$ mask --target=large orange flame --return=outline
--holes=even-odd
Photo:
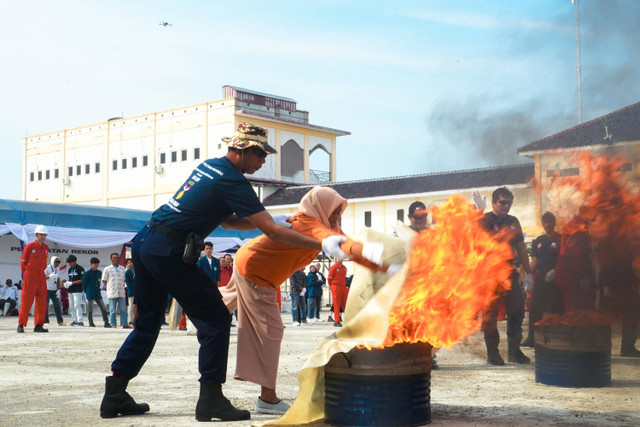
[[[619,156],[599,155],[587,152],[573,158],[580,169],[580,175],[568,177],[555,177],[553,185],[574,202],[569,215],[576,214],[563,228],[563,241],[558,266],[556,270],[556,279],[565,299],[565,306],[568,312],[587,308],[580,300],[588,297],[587,305],[595,306],[596,286],[610,288],[611,296],[602,296],[599,309],[607,312],[609,317],[623,315],[625,311],[639,309],[629,301],[636,301],[640,274],[640,196],[637,187],[637,174],[631,179],[622,171],[631,163]],[[602,314],[591,310],[578,315],[570,313],[564,317],[554,317],[546,322],[552,321],[560,324],[583,323],[591,315],[592,325],[603,321]],[[577,279],[586,275],[587,270],[591,271],[593,285],[588,289],[580,288]],[[555,200],[556,207],[567,205],[564,200]],[[559,211],[560,215],[567,217],[567,212]],[[595,271],[599,271],[599,278],[595,277]]]
[[[461,196],[457,195],[451,197],[444,206],[431,208],[435,226],[421,232],[415,237],[409,259],[409,270],[402,291],[390,313],[390,324],[384,346],[391,346],[396,343],[424,341],[438,347],[449,347],[480,328],[479,316],[497,297],[499,293],[507,290],[512,267],[510,261],[513,257],[512,247],[484,231],[481,222],[483,214],[478,211]]]

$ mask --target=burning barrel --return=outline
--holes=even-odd
[[[430,392],[431,346],[427,343],[417,342],[399,344],[381,349],[355,348],[348,353],[336,353],[324,368],[325,380],[325,422],[338,426],[416,426],[431,423]]]
[[[567,387],[602,387],[611,385],[611,325],[578,326],[561,324],[549,325],[542,325],[536,324],[534,328],[535,358],[536,358],[535,377],[537,383]]]

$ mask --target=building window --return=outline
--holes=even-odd
[[[99,173],[100,171],[100,163],[98,162],[96,162],[94,166],[94,169],[95,173]]]
[[[618,171],[624,172],[633,170],[632,169],[632,163],[626,163],[622,165],[618,168]]]
[[[42,171],[38,171],[38,181],[41,181],[42,179]]]
[[[187,159],[187,151],[186,149],[181,151],[181,159],[182,161],[186,161]]]
[[[76,175],[81,175],[82,170],[81,165],[77,165],[76,168]]]
[[[579,168],[569,168],[565,169],[562,169],[560,172],[560,176],[575,176],[579,175],[580,171]]]
[[[171,161],[172,163],[177,162],[177,151],[172,151],[171,154]]]
[[[35,176],[34,172],[31,172],[30,175],[30,181],[33,182],[35,178]]]
[[[45,179],[48,180],[50,179],[50,170],[46,170],[45,173]]]
[[[54,179],[58,179],[59,177],[59,169],[55,168],[57,169],[54,169]]]
[[[166,153],[160,153],[160,164],[165,164],[166,162]]]
[[[121,165],[122,163],[121,169],[127,169],[127,160],[126,158],[121,160]]]
[[[69,167],[68,168],[68,175],[69,177],[73,176],[73,167],[71,166]]]
[[[364,223],[366,227],[371,227],[371,211],[365,211],[364,214]]]
[[[113,160],[112,163],[112,170],[117,170],[118,168],[118,164],[117,160]]]
[[[131,168],[136,168],[137,166],[137,157],[132,157],[131,162]]]
[[[397,212],[397,220],[403,222],[404,220],[404,209],[398,209]]]
[[[148,157],[147,155],[143,155],[142,160],[142,166],[144,167],[148,165]]]
[[[90,164],[85,164],[85,174],[90,174]]]
[[[197,147],[195,148],[194,149],[194,160],[196,160],[200,158],[200,149],[201,148]]]

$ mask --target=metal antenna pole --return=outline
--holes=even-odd
[[[579,0],[572,0],[572,2],[575,6],[575,28],[576,50],[576,64],[577,86],[578,108],[578,123],[582,123],[582,100],[581,77],[581,59],[580,36],[580,23],[579,4]]]

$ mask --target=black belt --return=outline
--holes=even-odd
[[[174,239],[184,242],[186,235],[183,233],[178,232],[170,228],[164,226],[158,223],[152,219],[147,223],[147,227],[153,227],[155,231],[165,234]]]

